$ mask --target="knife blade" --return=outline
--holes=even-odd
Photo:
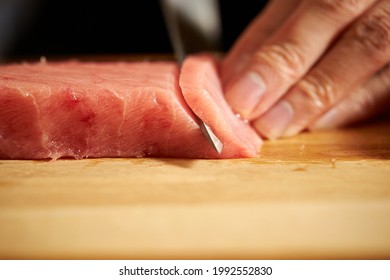
[[[215,51],[219,49],[221,36],[220,18],[218,10],[218,2],[215,0],[160,0],[160,2],[166,24],[177,62],[181,65],[187,54],[203,51]],[[223,149],[223,144],[208,125],[198,116],[191,110],[199,127],[203,134],[217,152],[220,154]]]

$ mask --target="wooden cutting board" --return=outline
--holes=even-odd
[[[260,158],[229,160],[138,159],[104,159],[37,161],[0,161],[0,258],[47,259],[107,259],[226,258],[240,259],[263,258],[270,259],[321,258],[330,259],[351,258],[355,259],[390,258],[390,121],[383,121],[352,128],[335,131],[303,134],[294,138],[264,143]]]

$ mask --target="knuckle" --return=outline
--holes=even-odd
[[[324,109],[335,103],[336,99],[335,83],[331,77],[325,73],[321,71],[317,70],[317,71],[312,73],[297,84],[299,91],[303,94],[303,98],[307,99],[308,98],[315,108],[320,109]]]
[[[285,43],[267,45],[262,48],[259,52],[255,54],[256,60],[262,61],[266,61],[269,66],[273,69],[275,73],[285,79],[294,81],[300,77],[303,74],[306,63],[302,48],[300,48],[298,44],[291,42],[283,42]]]
[[[353,38],[354,42],[370,55],[373,55],[374,57],[381,58],[385,55],[389,56],[388,55],[390,51],[390,5],[381,9],[379,9],[372,14],[363,19],[356,24],[355,29],[353,33]]]
[[[317,0],[315,3],[319,8],[325,12],[333,14],[355,14],[362,10],[362,8],[368,6],[370,1],[366,0]]]

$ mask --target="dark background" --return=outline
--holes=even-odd
[[[6,58],[38,57],[44,55],[71,55],[147,53],[172,53],[172,50],[158,0],[122,1],[113,0],[109,1],[97,1],[69,0],[65,1],[37,0],[35,4],[25,9],[23,16],[25,22],[19,26],[16,34],[4,53]],[[242,31],[255,16],[259,13],[266,2],[265,0],[249,0],[233,1],[221,0],[220,6],[223,34],[223,51],[227,51]]]

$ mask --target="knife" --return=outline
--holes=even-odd
[[[221,30],[220,18],[217,0],[160,0],[160,2],[166,24],[177,62],[181,65],[187,54],[203,51],[216,51],[220,48]],[[220,154],[223,149],[223,144],[214,133],[210,127],[205,123],[191,110],[195,117],[195,119],[203,134],[217,152]]]

